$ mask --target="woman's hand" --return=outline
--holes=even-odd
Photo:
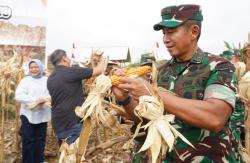
[[[30,109],[34,109],[38,107],[39,106],[41,106],[47,102],[47,100],[43,98],[39,99],[36,101],[32,103],[27,104],[27,108]]]
[[[38,105],[42,105],[47,102],[47,100],[43,98],[40,99],[39,98],[36,102],[37,107]]]

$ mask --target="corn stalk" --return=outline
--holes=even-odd
[[[5,115],[4,117],[6,106],[6,95],[5,93],[1,93],[1,105],[2,109],[0,110],[2,110],[1,115],[2,113],[1,120],[1,132],[2,130],[1,135],[1,157],[0,161],[3,162],[4,158],[4,123]]]
[[[113,103],[113,99],[111,93],[111,86],[119,84],[119,80],[120,76],[113,76],[111,77],[104,75],[104,71],[103,74],[99,76],[88,81],[88,85],[89,91],[88,96],[82,106],[76,107],[75,112],[84,122],[84,128],[82,129],[80,139],[77,139],[76,142],[70,145],[62,145],[65,147],[61,149],[61,153],[60,162],[68,162],[73,161],[79,162],[85,160],[85,161],[95,159],[99,160],[105,153],[107,148],[112,148],[114,154],[118,152],[116,148],[127,147],[131,146],[124,144],[116,147],[114,144],[117,144],[117,137],[126,137],[126,141],[131,138],[131,134],[129,129],[132,125],[121,125],[115,115],[125,115],[124,109],[120,107]],[[136,68],[128,68],[125,76],[132,77],[137,77],[145,74],[150,72],[151,68],[147,66]],[[93,56],[94,53],[92,51],[91,61],[88,66],[92,67],[95,66],[96,61]],[[104,97],[109,97],[109,101],[104,100]],[[70,149],[76,152],[76,156],[73,152],[67,152],[71,150]],[[92,141],[92,145],[89,141],[90,138]],[[123,139],[122,140],[118,139],[121,144]],[[108,159],[114,158],[116,157],[112,156]],[[80,140],[82,136],[84,139]]]
[[[245,44],[243,50],[243,60],[246,65],[246,73],[241,79],[239,82],[239,91],[241,99],[244,101],[245,105],[245,142],[246,154],[247,152],[249,158],[250,153],[250,111],[249,113],[250,105],[250,32],[248,35],[248,43]]]
[[[250,32],[248,35],[248,43],[244,46],[243,51],[243,60],[247,67],[246,70],[249,71],[250,71]]]
[[[14,56],[12,57],[8,60],[6,62],[0,63],[0,81],[1,107],[2,114],[1,119],[1,147],[0,152],[1,150],[1,155],[0,162],[3,162],[4,158],[4,128],[5,112],[8,112],[7,108],[6,110],[7,97],[9,97],[14,92],[11,88],[11,83],[16,76],[20,75],[20,68],[21,63],[16,62],[18,57],[16,52],[14,51],[13,50]],[[22,59],[21,60],[22,62]]]
[[[77,140],[80,143],[75,145],[77,153],[76,161],[79,162],[87,157],[88,161],[94,158],[101,159],[101,153],[105,153],[104,149],[109,148],[112,146],[113,153],[116,153],[116,149],[113,145],[115,144],[117,136],[123,137],[125,136],[130,138],[130,132],[127,124],[125,128],[119,123],[117,117],[113,114],[119,114],[124,115],[125,111],[121,108],[112,102],[111,98],[109,102],[103,99],[106,97],[111,97],[111,91],[112,84],[116,83],[118,76],[115,78],[103,75],[103,74],[96,77],[90,88],[91,88],[87,98],[81,107],[76,107],[75,112],[78,116],[82,118],[84,122],[84,128],[81,133],[81,137],[84,137],[85,141]],[[142,75],[141,71],[137,71],[134,69],[128,69],[129,75],[134,77]],[[64,148],[61,153],[62,153],[60,161],[67,159],[68,153],[66,148]],[[87,149],[95,149],[102,149],[104,150],[98,150],[91,152]],[[94,143],[90,144],[89,139],[94,140]],[[94,148],[89,146],[94,145]],[[82,155],[81,159],[78,157]],[[79,151],[83,151],[79,154]],[[145,71],[146,73],[149,71]],[[86,123],[90,125],[86,125]],[[65,157],[65,159],[62,158]]]
[[[91,131],[89,130],[89,133],[85,134],[91,136],[91,132],[95,134],[96,142],[95,146],[97,146],[102,143],[100,136],[101,131],[98,130],[103,129],[104,129],[104,134],[106,129],[110,129],[111,131],[117,133],[121,133],[122,135],[126,134],[122,131],[121,125],[117,122],[117,118],[107,110],[105,110],[105,105],[106,107],[105,101],[103,104],[104,98],[105,95],[110,94],[111,83],[111,79],[107,76],[103,75],[101,75],[96,78],[95,82],[95,85],[85,101],[81,107],[77,107],[75,110],[76,114],[84,120],[84,124],[90,117],[91,121],[91,124],[95,124]],[[106,135],[103,136],[108,140],[110,138]],[[87,147],[88,142],[84,142],[87,143],[82,145]],[[83,153],[82,154],[84,155],[86,151],[86,147]],[[108,105],[111,106],[113,105]]]
[[[248,71],[241,79],[239,82],[239,93],[242,100],[244,101],[245,105],[245,134],[246,132],[245,139],[245,143],[246,149],[248,156],[250,153],[250,115],[249,117],[250,113],[249,111],[250,107],[250,71]]]
[[[15,116],[15,150],[18,158],[18,155],[20,152],[21,151],[20,146],[20,138],[19,134],[20,128],[19,120],[20,110],[20,103],[16,101],[15,104],[16,113]],[[21,70],[22,61],[21,59],[20,66],[20,67],[17,73],[16,78],[15,89],[16,91],[17,86],[21,80],[24,76],[24,73],[22,69]]]

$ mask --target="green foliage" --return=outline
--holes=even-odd
[[[232,47],[228,42],[224,41],[225,47],[228,49],[225,51],[228,51],[232,53],[234,54],[232,55],[239,56],[240,57],[240,61],[243,61],[243,48],[241,48],[240,43],[238,48],[237,49],[234,45],[234,43]]]
[[[224,42],[225,46],[228,50],[232,51],[233,50],[229,43],[225,41]]]
[[[240,50],[239,48],[240,60],[243,61],[244,59],[244,55],[243,48],[241,48]]]
[[[11,104],[15,104],[14,94],[12,93],[11,95],[7,97],[7,102]]]

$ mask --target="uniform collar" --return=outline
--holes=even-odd
[[[204,56],[204,52],[199,48],[197,50],[192,56],[190,63],[194,63],[198,64],[202,62]],[[179,61],[175,60],[177,59],[172,57],[170,61],[169,62],[170,65],[173,64],[177,63]]]

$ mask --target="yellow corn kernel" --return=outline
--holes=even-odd
[[[133,75],[141,76],[151,72],[151,67],[149,66],[139,66],[141,67],[134,68],[130,68],[126,71],[125,76],[127,77]]]
[[[120,79],[119,81],[120,77],[127,77],[134,76],[136,77],[144,75],[151,72],[151,67],[149,66],[139,66],[141,67],[134,68],[130,68],[126,71],[124,76],[119,76],[115,75],[111,76],[112,85],[116,86],[120,84],[121,84]]]
[[[111,76],[112,85],[117,86],[122,83],[119,81],[120,77],[121,76],[114,75]]]

